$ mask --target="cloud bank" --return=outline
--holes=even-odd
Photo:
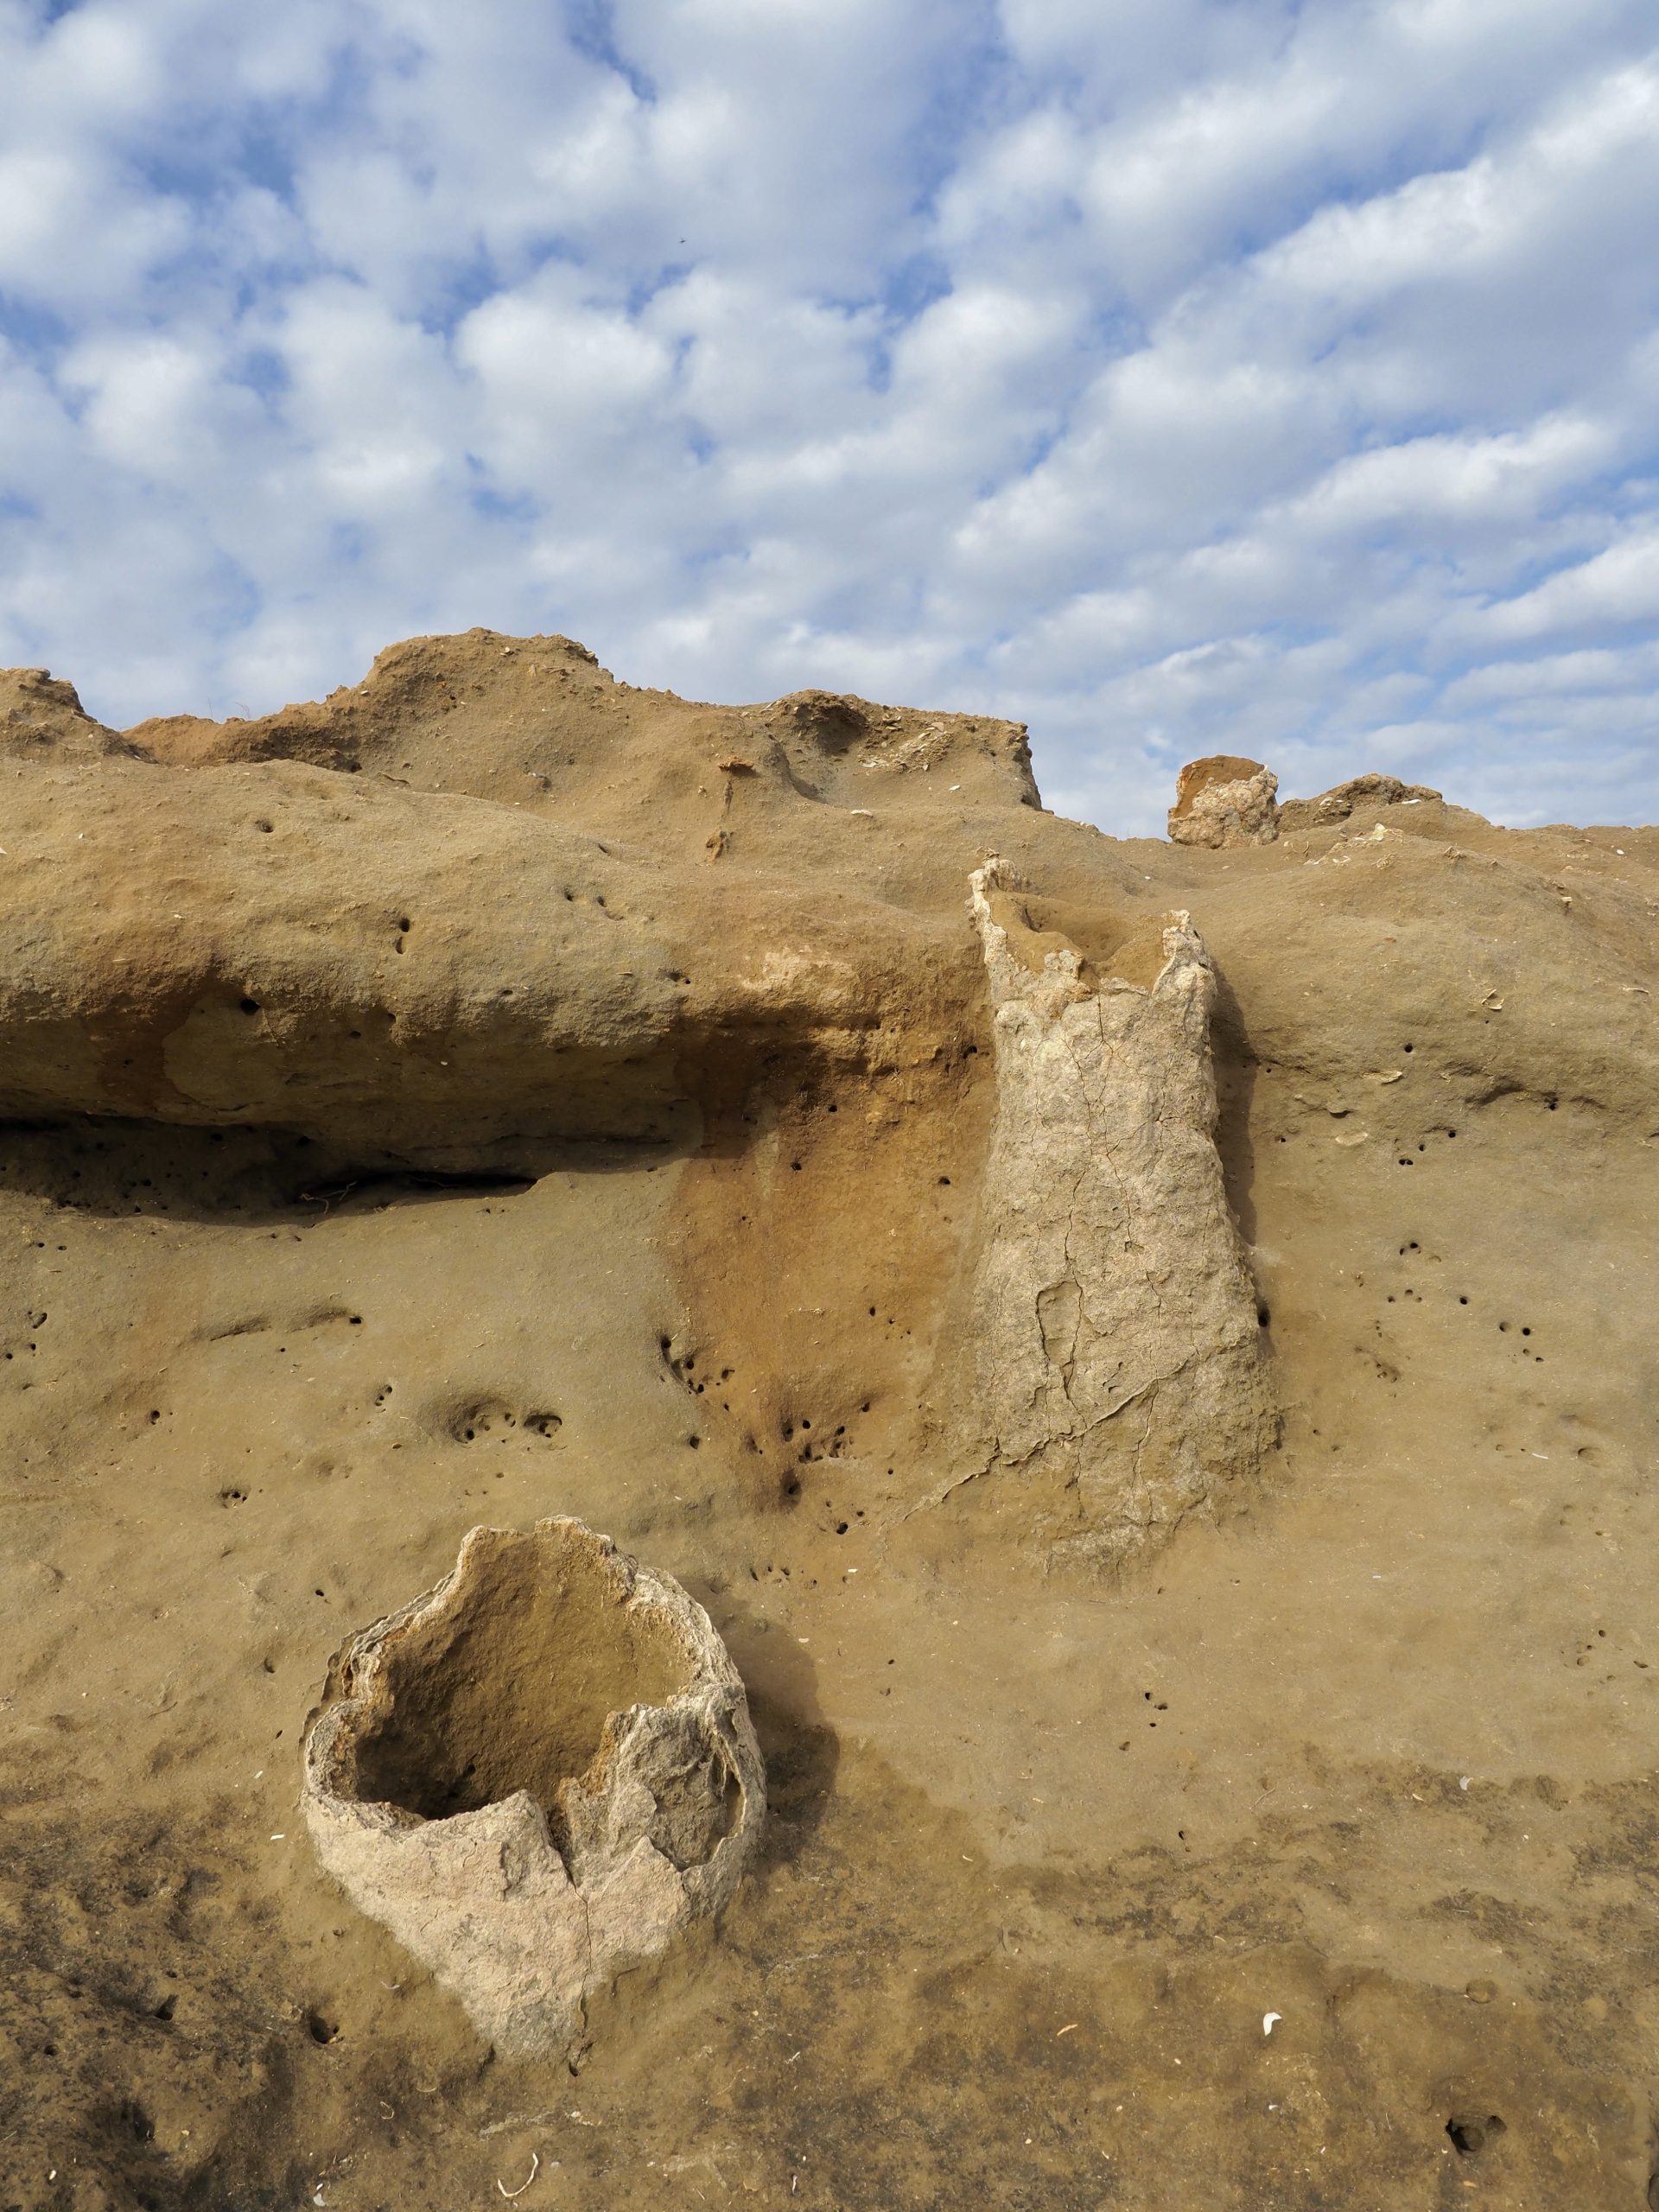
[[[1049,803],[1119,831],[1155,827],[1180,760],[1215,748],[1256,753],[1300,791],[1381,766],[1516,823],[1659,817],[1659,44],[1643,0],[291,0],[276,10],[200,0],[0,0],[0,661],[52,664],[115,723],[158,711],[256,712],[353,680],[394,637],[473,625],[574,633],[628,679],[732,700],[815,684],[1028,720]]]

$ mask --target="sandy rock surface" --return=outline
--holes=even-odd
[[[448,2212],[536,2180],[521,2202],[1074,2208],[1639,2207],[1651,2180],[1659,2086],[1653,1325],[1659,1207],[1659,832],[1496,827],[1423,790],[1372,777],[1280,803],[1271,842],[1122,841],[1043,811],[1017,726],[814,694],[728,709],[620,685],[569,640],[474,633],[393,647],[359,686],[259,721],[100,729],[55,676],[0,680],[0,1385],[5,1414],[0,2207],[260,2212],[305,2203]],[[316,1863],[301,1801],[301,1742],[335,1651],[451,1573],[466,1533],[575,1516],[687,1590],[738,1670],[766,1769],[767,1823],[725,1912],[588,1991],[577,2048],[516,2057]],[[594,1748],[525,1796],[550,1825]]]

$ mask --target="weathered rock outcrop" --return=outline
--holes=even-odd
[[[132,2205],[779,2203],[978,2204],[1016,2184],[1044,2208],[1112,2185],[1124,2205],[1215,2205],[1427,2203],[1471,2174],[1506,2204],[1635,2206],[1649,2185],[1652,1956],[1639,1939],[1651,1855],[1659,1116],[1659,829],[1510,831],[1380,777],[1280,808],[1276,842],[1230,848],[1109,836],[1035,806],[1018,726],[811,693],[726,708],[615,683],[569,642],[474,634],[394,647],[363,683],[260,721],[102,730],[56,678],[0,677],[0,2202]],[[572,1513],[703,1596],[764,1725],[775,1827],[715,1939],[667,1931],[723,1894],[760,1784],[737,1718],[710,1751],[691,1660],[604,1546],[486,1531],[429,1599],[474,1522],[521,1529]],[[337,1671],[311,1743],[319,1839],[372,1921],[322,1872],[295,1807],[295,1723],[349,1625],[380,1621]],[[401,1964],[391,1927],[461,1993],[512,2063],[486,2063],[456,1998]],[[587,2037],[603,2041],[602,2082],[556,2087]],[[1108,1594],[1055,1558],[1127,1563]],[[661,1967],[594,1983],[668,1935]]]
[[[816,893],[774,878],[729,880],[697,864],[668,862],[513,809],[334,774],[291,762],[194,772],[121,760],[91,767],[16,766],[7,779],[0,870],[0,1114],[15,1117],[79,1111],[207,1125],[285,1125],[368,1157],[453,1160],[505,1136],[665,1137],[711,1049],[740,1062],[747,1038],[834,1057],[927,993],[940,953],[912,920],[847,890]]]
[[[1187,764],[1179,773],[1176,801],[1167,817],[1168,836],[1173,842],[1210,849],[1271,843],[1279,833],[1276,777],[1262,764],[1239,756],[1217,755]]]
[[[1187,915],[1178,912],[1163,932],[1164,962],[1150,987],[1090,969],[1079,953],[1032,931],[1004,863],[994,859],[973,876],[970,904],[983,950],[995,1019],[995,1114],[980,1199],[979,1257],[969,1310],[962,1405],[974,1436],[970,1452],[989,1479],[1016,1471],[1061,1494],[1077,1528],[1069,1547],[1101,1563],[1116,1563],[1184,1516],[1256,1472],[1276,1433],[1254,1294],[1228,1204],[1214,1138],[1217,1109],[1209,1040],[1215,973]]]
[[[100,761],[111,758],[147,759],[140,745],[97,722],[86,713],[73,685],[41,668],[0,669],[0,760],[51,760],[58,764]]]
[[[313,1724],[305,1750],[305,1815],[321,1861],[351,1897],[459,1996],[482,2034],[509,2056],[572,2055],[582,2044],[587,1999],[621,1971],[663,1955],[678,1931],[728,1904],[760,1834],[765,1782],[741,1681],[707,1616],[676,1583],[622,1556],[608,1541],[569,1518],[542,1522],[527,1533],[475,1527],[464,1540],[455,1570],[434,1589],[351,1640],[337,1664],[337,1698]]]
[[[407,639],[384,650],[361,683],[256,719],[152,718],[125,734],[158,763],[195,768],[283,760],[518,807],[560,810],[594,827],[621,804],[642,827],[661,831],[676,811],[695,812],[697,798],[727,799],[721,779],[735,775],[752,796],[871,807],[901,788],[908,799],[937,783],[999,804],[1039,805],[1024,726],[989,716],[918,711],[812,690],[743,708],[714,707],[619,683],[587,648],[563,635],[516,638],[479,628],[459,636]],[[606,727],[606,744],[594,746],[595,725]],[[750,811],[740,804],[728,833]]]
[[[1047,951],[1070,955],[1089,989],[1166,994],[1160,918],[1173,906],[1196,914],[1221,982],[1217,1046],[1234,1094],[1271,1067],[1316,1109],[1366,1102],[1362,1128],[1397,1163],[1421,1142],[1422,1075],[1445,1071],[1433,1105],[1449,1128],[1473,1102],[1517,1094],[1552,1097],[1567,1088],[1562,1068],[1620,1124],[1648,1129],[1656,1054],[1643,978],[1652,915],[1616,846],[1507,833],[1382,776],[1275,810],[1295,833],[1239,852],[1227,839],[1266,835],[1276,806],[1268,771],[1229,757],[1196,765],[1177,816],[1222,845],[1118,841],[1043,812],[1020,725],[809,692],[738,709],[700,704],[617,683],[567,639],[414,639],[382,654],[363,683],[257,721],[147,723],[123,735],[103,729],[68,685],[23,671],[0,696],[14,736],[0,830],[0,1118],[58,1127],[92,1116],[124,1124],[117,1150],[189,1129],[233,1151],[233,1128],[269,1145],[276,1186],[262,1201],[303,1219],[385,1170],[450,1177],[547,1175],[571,1143],[641,1162],[641,1145],[676,1178],[677,1338],[742,1370],[741,1391],[698,1399],[701,1465],[744,1497],[787,1506],[803,1495],[802,1453],[866,1454],[883,1469],[916,1459],[915,1419],[986,1264],[979,1186],[1007,1163],[987,1148],[999,1082],[990,1082],[984,965],[963,916],[963,882],[988,851],[1035,887],[1009,935],[1039,968]],[[1213,1448],[1160,1478],[1172,1513],[1254,1459],[1226,1413]],[[1121,1530],[1117,1478],[1072,1481],[1062,1539],[1094,1525],[1096,1504]],[[947,1427],[982,1439],[998,1429],[971,1376]],[[1249,1235],[1249,1165],[1236,1116],[1228,1173]],[[1381,1061],[1371,1039],[1379,988],[1404,1025]],[[156,1185],[140,1172],[113,1203],[132,1212]],[[1189,1385],[1188,1370],[1157,1393],[1161,1421]],[[1451,948],[1478,912],[1478,963]],[[931,1493],[945,1468],[926,1464],[906,1497]]]
[[[1443,794],[1430,786],[1408,784],[1395,776],[1379,773],[1368,773],[1347,780],[1312,798],[1281,803],[1277,811],[1281,832],[1334,825],[1350,819],[1357,810],[1440,801]]]

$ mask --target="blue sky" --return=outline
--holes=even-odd
[[[1659,817],[1659,30],[1651,0],[476,0],[0,1],[0,663],[48,664],[113,723],[161,711],[257,712],[354,680],[394,638],[473,625],[573,633],[628,680],[734,701],[814,684],[1027,720],[1048,803],[1121,832],[1156,827],[1180,760],[1218,748],[1267,758],[1290,792],[1386,767],[1512,822]]]

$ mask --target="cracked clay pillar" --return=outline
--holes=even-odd
[[[956,1482],[1023,1478],[1035,1533],[1058,1551],[1112,1566],[1258,1469],[1277,1432],[1253,1288],[1229,1205],[1215,1136],[1217,1106],[1209,1039],[1215,973],[1187,915],[1175,914],[1163,933],[1164,963],[1150,987],[1090,971],[1077,950],[1036,941],[1001,861],[993,858],[971,878],[970,910],[980,936],[994,1014],[995,1109],[982,1192],[977,1255],[954,1366],[959,1450]]]

